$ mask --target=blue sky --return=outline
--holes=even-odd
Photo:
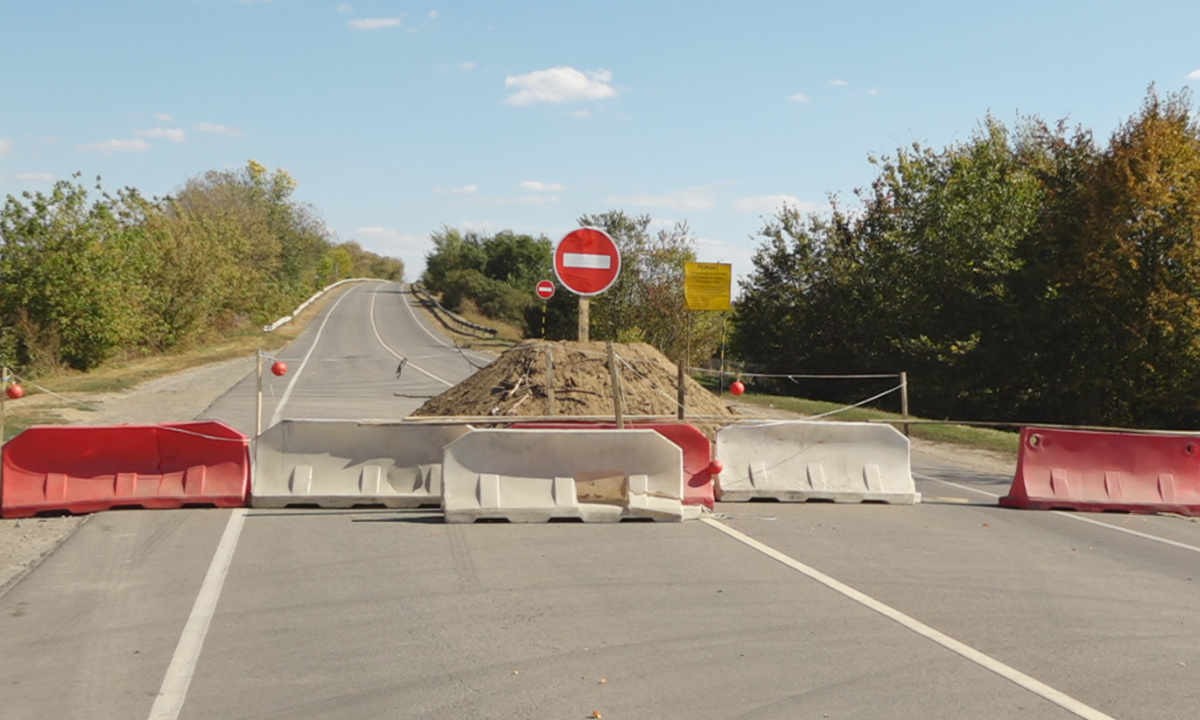
[[[102,179],[108,191],[130,185],[150,195],[167,195],[206,170],[243,167],[250,158],[297,178],[296,199],[316,207],[339,240],[356,240],[371,251],[405,259],[410,280],[421,272],[431,233],[442,227],[544,234],[557,242],[582,214],[616,209],[653,216],[656,228],[687,220],[697,240],[700,261],[733,263],[736,274],[749,272],[758,229],[781,202],[820,211],[832,192],[847,200],[875,176],[868,159],[918,142],[940,148],[967,139],[989,112],[1012,127],[1021,114],[1090,127],[1101,141],[1137,111],[1151,82],[1163,93],[1200,85],[1200,3],[1145,0],[1122,2],[907,2],[604,0],[422,2],[278,0],[0,0],[0,196],[44,189],[76,172]]]

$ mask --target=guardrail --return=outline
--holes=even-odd
[[[302,303],[289,315],[278,319],[272,323],[263,327],[261,331],[269,333],[290,322],[312,303],[326,293],[331,290],[347,283],[364,282],[387,282],[383,280],[370,278],[352,278],[339,281],[329,285],[316,293],[307,300]]]
[[[428,309],[449,326],[454,325],[458,327],[450,329],[462,329],[467,332],[480,333],[494,339],[499,333],[498,329],[491,328],[471,322],[444,307],[418,283],[412,283],[410,287],[415,297]]]

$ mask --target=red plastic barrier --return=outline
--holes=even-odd
[[[625,423],[627,429],[653,429],[681,448],[683,456],[684,484],[683,504],[688,505],[703,505],[711,510],[714,506],[714,496],[711,472],[709,468],[712,458],[712,445],[707,436],[692,425],[683,423]],[[612,423],[565,422],[535,422],[517,423],[510,426],[515,429],[615,429],[616,425]]]
[[[193,506],[244,507],[249,487],[249,459],[246,436],[220,422],[206,421],[158,425],[88,426],[42,426],[30,428],[8,442],[3,449],[3,474],[0,480],[0,515],[6,518],[27,517],[43,513],[62,512],[81,514],[119,507],[166,509]]]
[[[1009,494],[998,501],[1001,506],[1028,509],[1064,509],[1099,512],[1110,511],[1149,513],[1167,512],[1188,515],[1200,515],[1200,435],[1166,435],[1031,428],[1023,428],[1016,472]]]

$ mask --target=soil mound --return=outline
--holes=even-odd
[[[527,341],[504,352],[499,358],[464,381],[422,405],[414,414],[418,416],[493,416],[505,418],[537,416],[614,416],[613,385],[607,358],[606,343]],[[675,416],[677,412],[677,367],[652,346],[644,343],[614,344],[623,412],[626,417],[641,415]],[[689,377],[685,376],[685,416],[738,416],[728,405]],[[552,372],[555,409],[551,412],[547,379]]]

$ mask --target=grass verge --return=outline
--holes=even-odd
[[[265,333],[258,329],[239,330],[195,347],[167,354],[112,360],[86,373],[68,370],[43,373],[34,378],[21,379],[27,394],[23,400],[5,402],[3,440],[7,441],[29,427],[36,425],[61,424],[65,422],[57,411],[69,407],[85,406],[93,396],[127,390],[147,381],[208,364],[252,356],[259,350],[270,353],[283,347],[296,338],[308,323],[333,299],[348,287],[344,286],[329,293],[311,305],[291,322],[270,333]],[[70,398],[74,403],[68,402],[39,391],[36,385]]]

